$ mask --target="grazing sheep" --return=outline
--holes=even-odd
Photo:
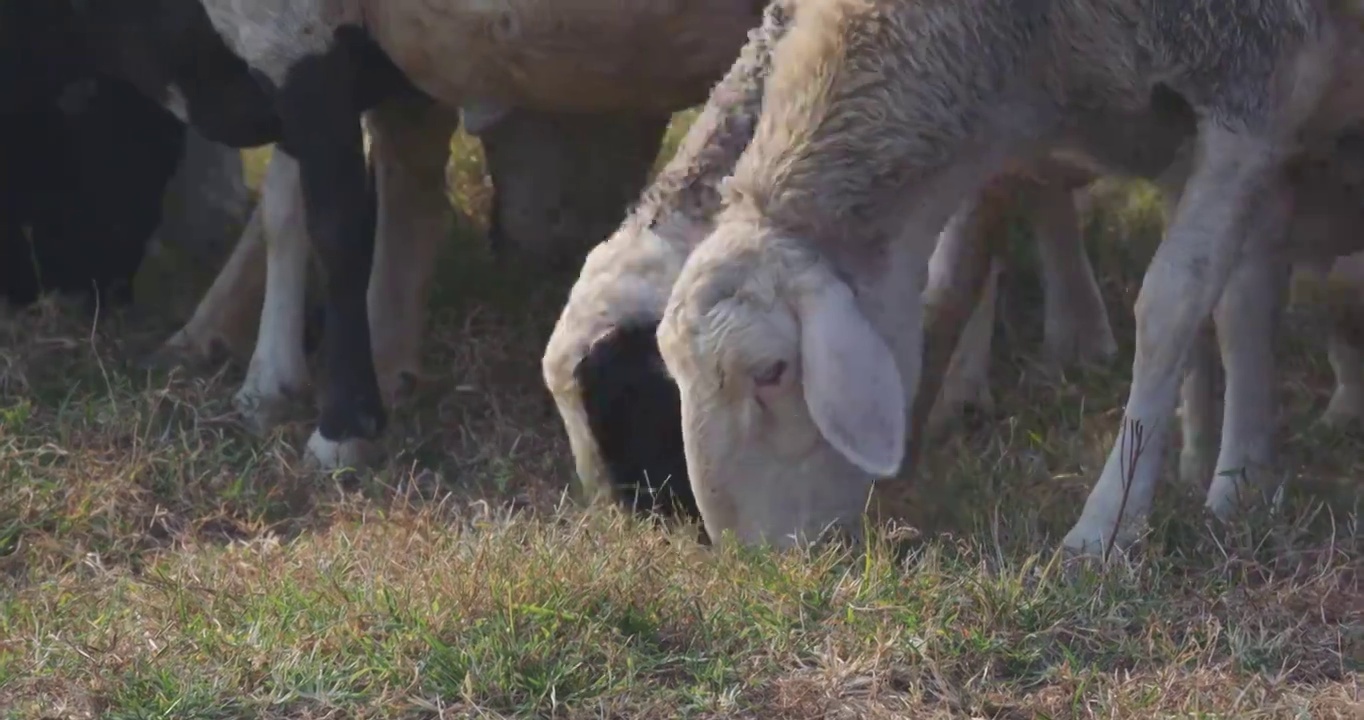
[[[325,267],[327,316],[323,347],[329,375],[317,429],[308,443],[309,454],[326,468],[362,463],[387,422],[368,329],[396,325],[405,336],[411,325],[405,318],[374,311],[420,306],[430,265],[398,266],[398,259],[428,256],[435,237],[417,239],[420,249],[380,249],[373,261],[374,237],[367,233],[360,113],[394,93],[398,75],[448,108],[481,99],[493,105],[559,112],[640,112],[662,115],[698,102],[714,79],[731,63],[746,31],[757,22],[760,5],[719,0],[681,5],[642,1],[605,10],[598,5],[530,2],[485,6],[448,0],[436,3],[380,0],[340,4],[312,1],[284,3],[277,0],[200,0],[220,34],[271,91],[284,131],[278,150],[298,160],[309,234]],[[288,394],[291,369],[254,373],[238,397],[239,406],[267,421],[268,408]],[[368,281],[387,251],[395,258],[392,293],[366,291]],[[273,302],[268,280],[264,315],[300,305],[300,300]],[[265,317],[256,356],[267,343]],[[415,348],[415,336],[394,346]],[[386,217],[389,197],[380,189]],[[371,318],[365,323],[366,294]],[[373,347],[389,346],[374,338]]]
[[[34,283],[27,248],[29,233],[49,281],[71,269],[71,286],[84,292],[94,283],[127,287],[149,235],[158,225],[164,199],[160,190],[175,167],[185,129],[144,97],[192,124],[205,139],[238,147],[265,143],[277,137],[280,121],[244,62],[226,48],[199,3],[180,0],[125,0],[76,3],[68,0],[8,0],[0,5],[0,96],[5,98],[6,141],[11,150],[0,155],[6,187],[0,195],[6,204],[0,245],[7,282],[21,296],[31,296]],[[95,251],[76,252],[72,243],[85,244],[99,238]]]
[[[770,48],[782,35],[794,3],[770,4],[761,27],[754,31],[735,65],[719,84],[673,156],[620,229],[590,253],[546,346],[541,368],[568,435],[579,479],[590,499],[610,497],[632,508],[667,512],[675,494],[689,515],[697,515],[686,473],[677,390],[661,364],[654,333],[670,288],[684,259],[709,230],[719,205],[719,186],[750,139],[760,111],[762,86],[769,68]],[[1092,180],[1092,174],[1053,161],[1038,168],[1042,179],[1016,178],[1015,183],[1037,209],[1032,218],[1038,229],[1047,291],[1047,340],[1052,356],[1061,361],[1112,354],[1116,345],[1083,247],[1070,191]],[[943,390],[938,419],[952,413],[956,405],[975,400],[985,378],[952,374],[962,381]]]
[[[221,119],[244,119],[248,133],[258,131],[257,119],[245,115],[253,84],[246,70],[216,37],[202,9],[193,3],[160,4],[149,0],[91,3],[44,0],[10,0],[0,5],[0,93],[5,97],[3,170],[4,240],[0,241],[6,289],[9,299],[24,303],[34,298],[40,286],[86,295],[93,289],[104,303],[122,304],[131,300],[131,284],[150,235],[163,219],[163,191],[179,158],[189,162],[188,169],[200,167],[198,159],[181,152],[186,129],[159,105],[210,116],[209,131],[230,135]],[[30,238],[42,277],[35,274],[29,248]],[[186,200],[204,196],[198,187]],[[141,22],[155,15],[159,22]]]
[[[3,146],[0,188],[0,289],[11,303],[25,305],[36,300],[41,290],[57,291],[87,298],[91,308],[129,305],[133,300],[132,286],[149,239],[159,223],[163,193],[174,172],[183,147],[184,127],[175,118],[126,84],[110,78],[91,75],[73,81],[47,102],[0,112],[0,142]]]
[[[610,497],[628,506],[669,514],[675,509],[694,518],[698,512],[686,474],[677,391],[661,364],[654,335],[666,293],[693,244],[707,233],[719,200],[718,187],[749,140],[759,111],[771,47],[783,34],[795,0],[774,0],[725,77],[721,79],[668,163],[663,167],[619,229],[589,253],[546,346],[541,370],[566,428],[580,481],[589,500]]]
[[[1296,150],[1329,137],[1364,108],[1359,87],[1359,11],[1329,0],[1216,3],[1200,13],[1125,0],[1069,3],[807,0],[777,49],[757,133],[737,165],[717,226],[684,263],[658,330],[661,355],[680,390],[688,472],[710,535],[732,529],[741,541],[787,545],[810,537],[829,525],[855,525],[872,481],[897,473],[905,456],[908,416],[920,381],[924,272],[936,234],[966,197],[1013,160],[1059,148],[1109,167],[1133,148],[1115,144],[1127,119],[1166,121],[1156,97],[1162,91],[1184,103],[1194,119],[1193,164],[1164,241],[1150,264],[1137,305],[1137,351],[1122,433],[1065,546],[1081,553],[1130,544],[1149,509],[1184,367],[1201,322],[1215,311],[1225,359],[1264,341],[1266,292],[1284,266],[1270,251],[1287,219],[1289,202],[1278,172]],[[1227,425],[1218,466],[1241,466],[1273,445],[1262,428]],[[1228,365],[1229,393],[1246,410],[1265,401],[1260,367]],[[1208,508],[1225,517],[1244,487],[1262,480],[1219,477],[1208,492]]]

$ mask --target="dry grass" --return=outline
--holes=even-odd
[[[865,549],[778,554],[697,548],[691,529],[660,530],[608,512],[583,512],[570,500],[567,445],[537,373],[540,349],[565,290],[499,274],[477,247],[478,225],[467,219],[446,251],[428,348],[426,388],[416,407],[394,418],[385,467],[356,476],[315,476],[299,467],[307,423],[290,424],[264,440],[247,436],[229,409],[240,367],[209,377],[141,373],[130,362],[170,327],[172,318],[107,318],[97,327],[56,303],[0,318],[0,715],[17,718],[847,717],[852,718],[1357,718],[1363,716],[1364,618],[1359,525],[1360,438],[1310,427],[1329,390],[1319,318],[1296,314],[1284,349],[1288,499],[1282,515],[1215,530],[1192,513],[1198,498],[1169,483],[1141,555],[1101,573],[1063,569],[1050,551],[1075,515],[1115,430],[1127,361],[1060,379],[1035,370],[1039,300],[1035,279],[1008,278],[1008,328],[996,348],[1000,408],[933,449],[927,479],[908,490],[889,485],[884,500],[914,531],[879,529]],[[1100,193],[1088,226],[1119,336],[1130,345],[1132,300],[1156,221],[1149,191],[1111,186]],[[478,216],[486,199],[475,147],[458,139],[455,201],[467,216]]]

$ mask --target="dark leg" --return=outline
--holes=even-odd
[[[1013,206],[1017,179],[1006,176],[993,178],[975,197],[967,200],[947,224],[937,240],[939,244],[930,263],[930,281],[924,293],[924,350],[918,391],[914,403],[907,447],[907,464],[912,470],[921,459],[925,432],[932,409],[938,399],[943,379],[950,366],[963,329],[980,299],[987,283],[992,259],[1001,252],[1009,211]]]
[[[281,148],[299,162],[308,233],[320,257],[325,286],[325,325],[322,347],[327,378],[322,398],[318,429],[309,443],[309,452],[327,468],[354,464],[352,451],[360,447],[350,441],[374,440],[382,434],[386,420],[380,397],[371,351],[366,302],[374,246],[375,216],[367,181],[360,122],[361,109],[354,86],[357,68],[352,44],[340,37],[328,54],[307,58],[294,66],[277,92],[277,105],[285,131]]]

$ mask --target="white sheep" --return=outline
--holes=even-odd
[[[920,376],[924,279],[933,240],[961,201],[1014,159],[1061,148],[1104,165],[1132,150],[1112,143],[1126,116],[1163,121],[1170,98],[1186,106],[1193,118],[1193,164],[1165,238],[1149,266],[1137,304],[1138,327],[1132,386],[1119,439],[1064,546],[1090,553],[1133,542],[1151,503],[1184,368],[1201,324],[1212,314],[1221,332],[1224,362],[1238,355],[1233,346],[1259,347],[1276,298],[1267,291],[1288,266],[1271,252],[1288,222],[1289,194],[1280,174],[1287,156],[1328,139],[1364,110],[1364,94],[1349,86],[1361,76],[1359,17],[1332,0],[1232,4],[1210,14],[1120,0],[1093,3],[899,2],[892,0],[806,0],[776,51],[758,132],[738,163],[715,228],[684,263],[657,332],[661,354],[680,391],[688,472],[710,535],[732,530],[740,541],[784,545],[810,538],[830,525],[857,526],[871,483],[900,470]],[[1227,424],[1218,467],[1254,467],[1274,446],[1265,428]],[[1270,394],[1262,364],[1228,363],[1228,397],[1255,414]],[[1240,496],[1267,478],[1253,470],[1248,477],[1218,476],[1208,493],[1209,509],[1226,517]]]
[[[768,71],[771,45],[781,37],[793,3],[780,1],[769,6],[763,22],[692,125],[679,148],[617,232],[590,252],[546,346],[541,369],[568,435],[579,479],[590,499],[612,497],[628,505],[671,513],[676,502],[685,514],[697,514],[683,458],[677,390],[660,363],[654,332],[674,278],[693,246],[709,232],[719,201],[719,186],[750,139],[760,111],[763,81]],[[1047,294],[1047,355],[1061,362],[1110,355],[1117,348],[1079,234],[1071,190],[1094,179],[1092,174],[1054,161],[1042,169],[1043,179],[1016,178],[1017,187],[1037,202],[1032,217],[1039,234]],[[989,401],[984,375],[967,372],[949,373],[954,382],[944,387],[934,420],[943,421],[965,403]]]

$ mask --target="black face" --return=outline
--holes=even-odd
[[[655,337],[656,323],[615,328],[596,342],[574,371],[581,389],[590,430],[605,461],[617,502],[636,512],[649,512],[667,517],[701,518],[687,475],[681,427],[680,393],[664,368]]]
[[[131,283],[143,257],[146,241],[160,222],[164,188],[173,175],[182,152],[185,126],[140,89],[108,73],[91,49],[78,21],[77,5],[66,0],[3,0],[0,4],[0,97],[5,97],[0,118],[0,244],[0,294],[20,305],[36,299],[39,288],[97,297],[101,307],[131,302]]]
[[[126,305],[133,301],[132,284],[144,256],[147,239],[161,222],[163,195],[182,155],[185,126],[125,82],[101,76],[69,86],[61,99],[5,115],[0,135],[1,183],[0,237],[0,293],[19,306],[36,300],[39,288],[88,298],[91,308]]]
[[[178,93],[189,115],[188,120],[205,138],[234,147],[253,147],[278,140],[281,127],[270,96],[253,77],[246,63],[227,47],[198,0],[83,0],[72,13],[71,23],[97,66],[131,83],[149,97],[163,103],[172,91]],[[54,0],[17,0],[21,2],[54,2]]]

